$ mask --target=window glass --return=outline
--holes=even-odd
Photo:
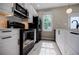
[[[74,16],[70,18],[70,28],[72,29],[76,29],[76,28],[79,23],[79,17]]]
[[[52,20],[51,15],[44,15],[43,18],[43,31],[52,31]]]

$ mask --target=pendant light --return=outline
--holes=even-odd
[[[67,15],[68,14],[72,13],[72,7],[71,9],[70,5],[68,5],[68,9],[66,11]]]

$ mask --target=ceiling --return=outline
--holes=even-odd
[[[76,4],[74,3],[33,3],[31,4],[36,10],[45,9],[58,7],[71,5]]]

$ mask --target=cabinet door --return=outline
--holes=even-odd
[[[70,51],[66,53],[70,54],[75,54],[75,55],[79,54],[79,46],[78,48],[79,42],[79,38],[78,40],[79,36],[72,34],[68,35],[69,37],[69,39],[67,41],[67,47],[68,47],[67,51]],[[72,40],[72,38],[73,38],[73,39]]]
[[[58,31],[57,29],[56,34],[56,41],[60,50],[61,50],[62,53],[63,51],[63,44],[61,44],[62,42],[62,37],[59,29]]]
[[[60,50],[62,54],[66,54],[64,53],[65,49],[64,51],[65,43],[64,45],[65,41],[64,43],[65,39],[64,41],[64,35],[63,35],[61,30],[57,30],[56,33],[56,41]]]

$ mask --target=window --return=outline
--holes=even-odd
[[[52,20],[51,15],[44,15],[43,18],[43,31],[52,31]]]
[[[72,29],[76,29],[78,24],[79,24],[79,17],[77,16],[72,16],[70,19],[70,28]]]

